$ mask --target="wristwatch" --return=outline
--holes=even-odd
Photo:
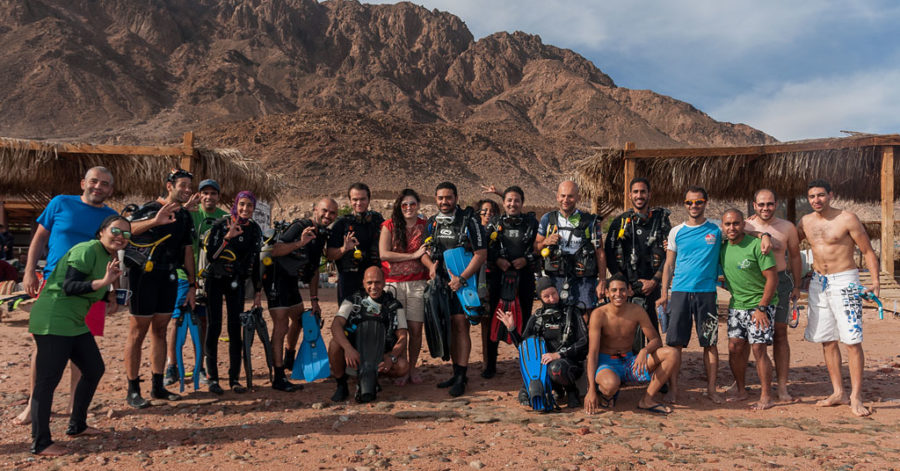
[[[764,312],[766,312],[767,308],[767,306],[762,305],[758,305],[757,308],[757,310]]]
[[[398,361],[397,357],[392,354],[391,356],[390,354],[390,358],[393,364],[396,364]]]

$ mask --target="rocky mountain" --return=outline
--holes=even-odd
[[[589,154],[594,146],[620,146],[627,140],[642,146],[724,145],[774,142],[772,138],[745,125],[718,122],[686,103],[650,91],[621,88],[591,62],[572,51],[544,44],[537,35],[500,32],[476,41],[458,16],[409,4],[371,5],[339,0],[126,0],[0,0],[0,136],[82,139],[117,142],[157,142],[175,139],[185,130],[194,129],[205,144],[237,146],[293,180],[320,179],[310,185],[299,185],[289,193],[300,198],[324,192],[328,183],[340,184],[364,176],[374,182],[423,181],[413,173],[419,160],[443,159],[449,177],[465,180],[470,186],[493,175],[531,180],[538,189],[558,178],[573,158]],[[397,178],[385,176],[389,171],[404,174]]]

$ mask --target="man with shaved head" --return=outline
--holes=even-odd
[[[727,241],[720,249],[719,259],[728,289],[732,295],[729,305],[728,323],[729,351],[729,362],[736,381],[733,395],[728,401],[746,400],[745,379],[747,360],[746,351],[748,342],[754,355],[761,386],[760,400],[751,407],[755,410],[765,410],[773,405],[771,393],[772,364],[767,351],[767,346],[773,344],[776,306],[778,302],[777,288],[778,278],[775,261],[772,253],[763,253],[759,239],[746,233],[743,212],[732,208],[725,211],[722,218],[722,230]]]
[[[753,206],[756,213],[745,220],[745,228],[747,232],[755,231],[772,234],[772,249],[778,274],[778,284],[777,288],[778,302],[776,307],[773,352],[777,382],[778,400],[789,401],[793,400],[787,389],[788,374],[790,361],[790,350],[787,333],[788,321],[791,314],[791,302],[799,299],[802,262],[800,253],[798,232],[795,226],[789,221],[774,216],[778,204],[774,191],[767,189],[759,189],[754,195]]]
[[[36,274],[37,263],[46,248],[48,251],[43,272],[45,281],[49,276],[59,260],[76,244],[93,239],[101,223],[107,217],[117,213],[104,203],[112,195],[114,188],[114,177],[107,168],[98,166],[87,170],[81,182],[82,195],[59,195],[53,198],[37,220],[37,226],[30,245],[23,278],[24,289],[31,297],[37,297],[43,285],[38,282]],[[106,303],[101,300],[91,308],[88,316],[101,316],[101,325]],[[22,424],[30,424],[30,401],[25,410],[16,418],[16,422]],[[72,395],[80,377],[80,371],[72,364]],[[108,297],[111,307],[115,307],[114,293]],[[32,380],[34,377],[34,358],[32,358]],[[94,334],[102,335],[101,331]]]
[[[307,255],[302,280],[309,286],[310,300],[310,307],[316,316],[321,319],[321,309],[319,305],[318,291],[319,285],[319,270],[329,234],[329,227],[337,217],[338,205],[334,198],[326,197],[316,202],[313,208],[312,218],[295,222],[285,233],[285,237],[291,237],[295,235],[289,232],[299,230],[301,235],[303,230],[310,227],[314,227],[316,236],[313,240],[305,249]],[[296,356],[296,348],[302,328],[299,315],[304,310],[302,302],[299,313],[289,313],[289,319],[290,323],[285,340],[284,364],[287,369],[293,369],[293,363]]]
[[[331,371],[337,382],[337,388],[331,400],[335,402],[343,401],[349,396],[346,369],[351,368],[362,370],[362,365],[367,359],[360,356],[360,344],[372,339],[360,338],[360,324],[364,322],[384,322],[386,334],[383,347],[379,344],[377,350],[381,353],[381,357],[377,362],[377,373],[396,378],[405,376],[410,369],[404,354],[408,340],[408,329],[404,308],[391,293],[384,290],[385,280],[381,267],[373,266],[365,270],[363,278],[363,290],[355,292],[342,302],[331,326],[332,339],[328,348],[328,353]],[[361,395],[359,389],[355,399],[359,402],[366,402],[375,398]]]
[[[563,304],[581,305],[585,309],[590,310],[597,304],[597,300],[602,297],[605,289],[606,267],[606,260],[602,245],[601,217],[580,211],[576,206],[580,198],[577,184],[569,179],[559,184],[556,195],[559,209],[546,214],[541,219],[535,242],[535,250],[542,255],[544,272],[553,282],[559,291]]]
[[[337,214],[337,204],[332,198],[324,198],[315,204],[312,219],[297,219],[281,234],[271,252],[274,263],[267,268],[263,278],[268,301],[268,307],[273,320],[272,345],[276,377],[273,383],[273,389],[289,392],[303,387],[289,382],[284,374],[285,369],[292,369],[300,330],[300,316],[305,309],[298,282],[302,280],[309,285],[312,309],[318,318],[321,314],[317,295],[320,263],[329,234],[327,226],[333,222]],[[286,335],[288,348],[284,350]],[[289,320],[292,325],[289,330]]]

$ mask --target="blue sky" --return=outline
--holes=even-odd
[[[741,2],[706,0],[608,0],[418,0],[414,3],[452,13],[462,18],[477,39],[498,31],[520,31],[540,35],[544,43],[571,49],[585,56],[621,87],[652,90],[691,103],[717,120],[746,123],[783,140],[842,136],[841,130],[878,133],[900,132],[900,42],[895,26],[900,23],[900,2],[880,0],[860,1],[814,0],[758,0]]]

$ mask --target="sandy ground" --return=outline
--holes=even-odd
[[[683,403],[667,418],[635,410],[642,389],[626,387],[614,409],[589,417],[579,409],[541,415],[518,406],[514,396],[521,382],[514,348],[501,346],[500,374],[492,380],[481,379],[480,329],[472,329],[473,351],[468,394],[454,400],[434,384],[450,375],[450,366],[425,354],[421,366],[426,383],[399,387],[384,379],[378,403],[330,403],[334,380],[321,380],[291,394],[270,389],[259,342],[254,345],[255,391],[240,396],[229,391],[219,398],[205,391],[188,393],[181,402],[161,403],[140,411],[126,407],[122,355],[128,315],[122,311],[107,319],[106,336],[99,342],[108,368],[91,408],[90,424],[108,432],[102,436],[71,439],[64,435],[69,383],[67,375],[57,391],[52,426],[54,439],[75,452],[63,458],[37,458],[29,454],[30,427],[11,424],[27,399],[31,341],[27,333],[27,313],[15,310],[0,322],[0,400],[4,425],[0,429],[0,466],[4,469],[172,469],[274,467],[288,463],[306,469],[488,469],[507,468],[572,470],[585,469],[659,469],[668,468],[719,469],[894,469],[900,458],[900,358],[896,340],[900,332],[900,319],[878,320],[873,309],[865,309],[866,362],[864,391],[867,405],[875,411],[870,418],[854,418],[847,407],[819,408],[813,404],[830,393],[820,347],[801,340],[804,323],[789,332],[792,348],[791,390],[801,401],[781,404],[762,412],[749,411],[747,403],[715,405],[703,397],[702,356],[695,340],[686,351],[681,378],[685,391]],[[725,343],[720,341],[719,385],[731,384]],[[327,323],[335,313],[334,290],[321,291]],[[752,399],[760,392],[754,368],[747,369]],[[145,343],[142,373],[149,380],[148,347]],[[720,339],[725,339],[725,321],[720,322]],[[149,382],[144,382],[144,395],[149,395]],[[846,364],[843,375],[849,388]]]

